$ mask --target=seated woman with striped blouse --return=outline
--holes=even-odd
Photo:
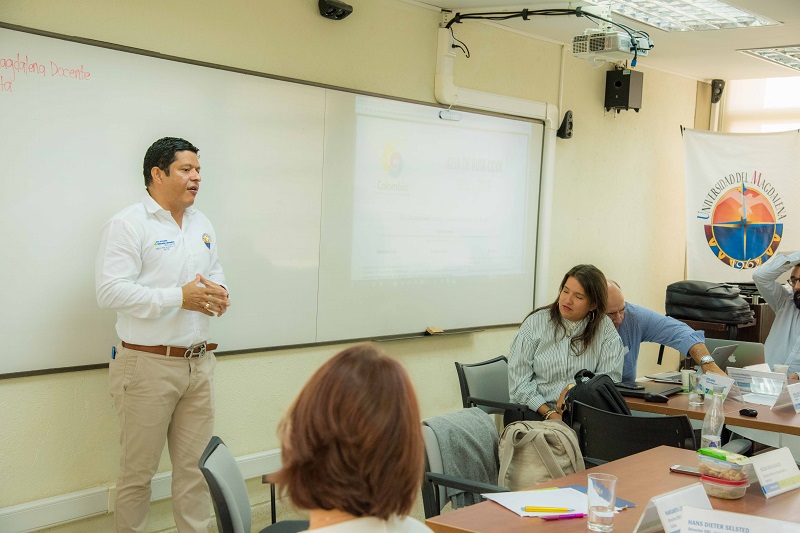
[[[602,272],[592,265],[579,265],[572,268],[563,278],[558,296],[552,304],[536,309],[526,317],[512,343],[509,354],[509,393],[511,401],[528,405],[546,420],[560,420],[562,416],[556,404],[567,385],[574,382],[574,375],[583,368],[598,374],[608,374],[614,382],[620,382],[624,358],[624,347],[611,320],[606,316],[607,282]]]

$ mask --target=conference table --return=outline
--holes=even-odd
[[[618,476],[617,497],[636,503],[636,507],[625,509],[616,514],[614,520],[614,531],[624,533],[633,531],[647,504],[652,497],[699,482],[698,477],[670,472],[669,467],[676,464],[697,465],[697,453],[690,450],[661,446],[649,450],[538,485],[531,488],[562,487],[576,485],[587,486],[587,474],[593,472],[609,473]],[[437,533],[510,533],[535,531],[545,533],[549,532],[570,533],[587,531],[586,518],[552,521],[547,521],[532,517],[522,517],[491,500],[437,516],[426,520],[426,525]],[[758,483],[752,483],[743,498],[736,500],[727,500],[709,497],[712,509],[727,511],[800,523],[800,488],[769,499],[764,498]]]
[[[784,407],[772,411],[769,406],[744,402],[729,397],[723,404],[726,425],[783,434],[800,436],[800,415],[797,415],[791,406]],[[658,403],[648,402],[640,398],[625,397],[626,402],[632,411],[636,411],[669,415],[687,415],[690,419],[703,420],[706,411],[712,403],[707,398],[703,406],[690,406],[688,402],[688,394],[676,394],[669,397],[668,403]],[[757,409],[758,413],[756,417],[749,417],[739,414],[740,410],[745,407]]]

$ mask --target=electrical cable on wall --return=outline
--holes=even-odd
[[[454,40],[461,44],[452,46],[461,49],[469,58],[469,52],[465,43],[455,37],[453,26],[466,20],[479,20],[502,21],[517,18],[528,20],[532,16],[569,16],[584,17],[599,26],[609,28],[614,27],[618,28],[627,34],[630,40],[629,52],[633,54],[630,66],[635,68],[640,51],[645,53],[653,48],[653,43],[648,33],[642,30],[637,30],[626,25],[615,22],[609,18],[603,17],[579,7],[574,9],[543,9],[535,10],[525,9],[518,11],[486,12],[478,13],[457,13],[448,21],[444,27],[450,30]]]

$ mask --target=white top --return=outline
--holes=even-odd
[[[604,316],[592,344],[582,353],[576,356],[570,346],[572,338],[581,334],[588,323],[588,317],[575,323],[562,319],[566,329],[566,335],[559,331],[554,335],[556,329],[550,321],[550,311],[548,307],[531,315],[523,322],[511,345],[508,358],[509,368],[509,395],[512,402],[525,404],[536,411],[543,403],[554,409],[559,396],[566,385],[574,382],[574,374],[585,368],[596,374],[608,374],[613,381],[617,382],[621,379],[624,357],[624,346],[610,318]]]
[[[373,517],[363,517],[343,522],[333,525],[308,531],[323,533],[432,533],[432,530],[418,521],[410,517],[398,518],[400,517],[392,517],[387,522]]]
[[[765,344],[765,361],[773,368],[775,364],[785,364],[789,366],[788,374],[800,373],[800,310],[794,305],[792,290],[785,284],[781,284],[776,280],[784,273],[800,263],[800,252],[796,252],[788,256],[777,254],[753,272],[753,280],[761,296],[774,311],[776,315]]]
[[[182,301],[181,287],[193,279],[197,273],[220,285],[226,285],[223,272],[218,260],[215,232],[208,218],[199,211],[190,207],[185,212],[180,228],[171,215],[146,193],[140,203],[133,204],[112,217],[104,226],[96,261],[96,295],[99,306],[117,311],[116,331],[121,340],[134,344],[186,346],[209,339],[209,317],[201,313],[181,309]]]

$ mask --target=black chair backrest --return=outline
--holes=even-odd
[[[213,436],[207,446],[199,461],[198,465],[208,484],[217,522],[218,532],[223,533],[250,533],[252,521],[250,502],[246,485],[235,459],[219,436]],[[289,520],[276,523],[274,505],[275,497],[274,490],[271,495],[272,524],[261,530],[261,533],[297,533],[308,529],[310,523],[306,520]]]
[[[608,412],[574,401],[571,424],[577,435],[584,457],[609,461],[624,457],[662,445],[688,449],[696,449],[695,436],[689,419],[686,415],[670,416],[640,417]]]
[[[463,408],[478,407],[489,414],[503,414],[503,425],[520,420],[540,420],[541,416],[524,404],[511,403],[509,397],[508,374],[508,361],[503,355],[479,363],[467,364],[455,362],[456,369],[461,390]]]
[[[471,402],[469,398],[473,397],[500,402],[509,402],[508,383],[508,365],[506,357],[501,355],[492,359],[477,363],[467,364],[456,362],[455,364],[461,391],[463,408],[478,407],[490,414],[503,414],[505,410],[498,408],[481,405]]]

